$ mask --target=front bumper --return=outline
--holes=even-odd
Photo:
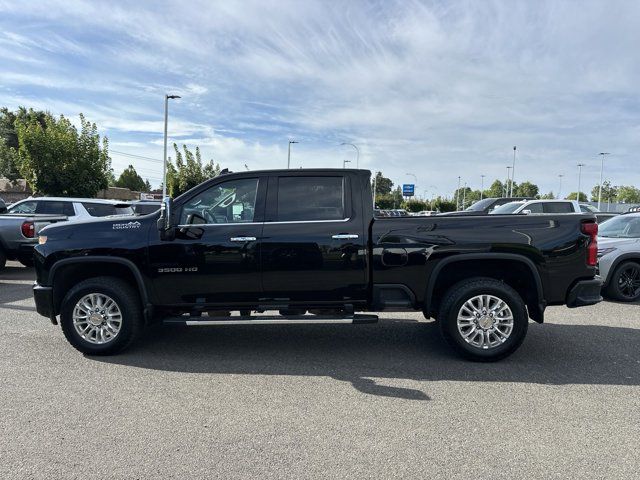
[[[603,300],[601,293],[602,285],[603,283],[601,278],[597,277],[593,279],[578,281],[569,292],[566,303],[567,307],[572,308],[591,305],[598,303]]]
[[[49,318],[53,324],[57,324],[54,308],[53,297],[53,287],[42,286],[35,282],[33,288],[33,293],[37,312],[41,315]]]

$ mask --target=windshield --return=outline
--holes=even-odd
[[[622,238],[640,238],[640,216],[628,216],[625,215],[621,216],[615,217],[599,225],[599,231],[598,235],[601,237]]]
[[[466,211],[483,211],[488,207],[492,205],[495,200],[495,199],[491,198],[487,198],[487,199],[480,200],[476,202],[467,208],[466,207]]]
[[[490,212],[490,214],[509,214],[513,213],[520,207],[525,204],[522,202],[509,202],[511,203],[504,204]]]

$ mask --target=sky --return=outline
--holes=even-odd
[[[599,182],[601,152],[609,152],[603,176],[614,184],[640,184],[640,2],[630,1],[356,1],[267,0],[251,1],[30,1],[0,0],[0,106],[27,106],[74,118],[82,111],[109,139],[113,169],[118,174],[130,163],[155,186],[161,183],[164,94],[182,95],[169,104],[169,141],[201,148],[203,155],[234,171],[286,167],[288,141],[293,139],[291,167],[329,167],[356,166],[356,150],[342,142],[358,145],[360,169],[380,170],[397,184],[416,183],[417,196],[452,195],[459,181],[479,189],[482,176],[504,179],[517,145],[515,180],[537,182],[542,192],[558,192],[560,174],[564,196],[578,187],[578,163],[585,163],[582,175],[583,192]]]

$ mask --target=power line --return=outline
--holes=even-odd
[[[128,157],[142,159],[152,161],[159,163],[162,163],[162,160],[155,158],[143,156],[115,150],[109,149],[109,152],[115,153],[119,155],[122,155]]]

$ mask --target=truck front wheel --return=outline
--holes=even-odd
[[[488,362],[502,359],[514,352],[522,343],[526,335],[528,327],[528,317],[524,302],[518,293],[508,285],[500,281],[489,278],[477,277],[457,283],[447,291],[438,315],[440,329],[443,336],[456,352],[471,360]]]
[[[136,339],[142,329],[142,315],[139,297],[136,290],[124,281],[113,277],[97,277],[85,280],[79,283],[66,294],[61,306],[61,325],[63,332],[69,343],[82,353],[93,355],[108,355],[116,353],[125,349]]]

